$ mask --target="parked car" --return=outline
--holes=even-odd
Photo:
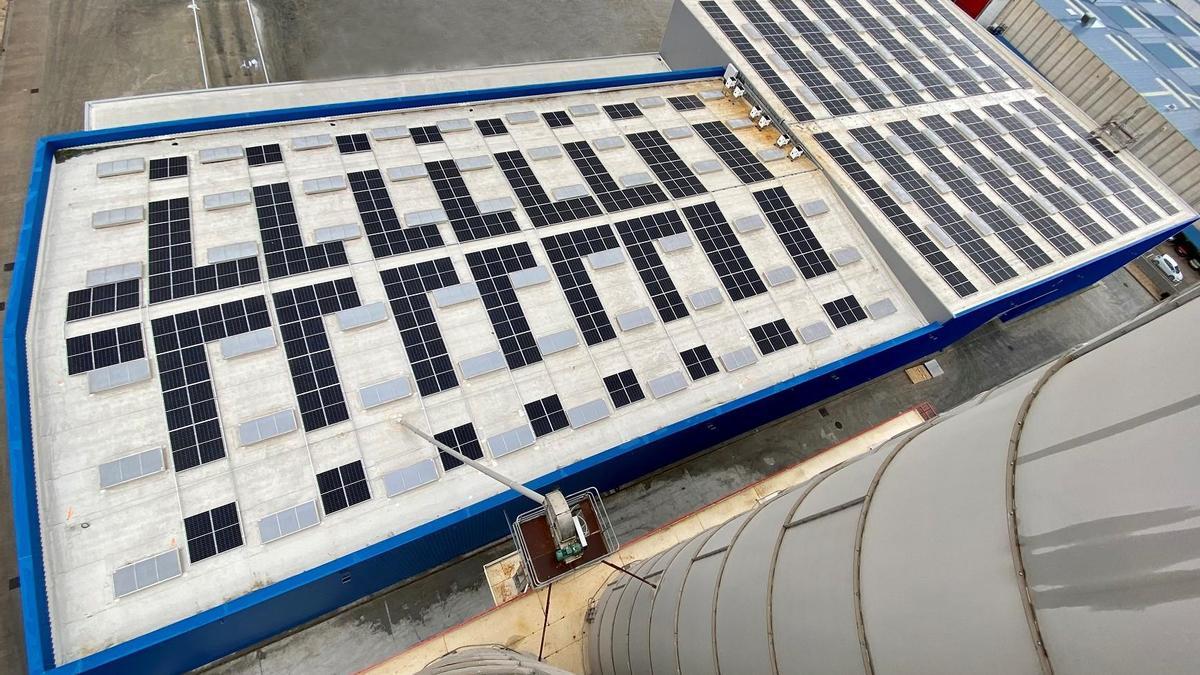
[[[1183,280],[1183,275],[1177,263],[1170,255],[1163,254],[1154,257],[1153,261],[1166,277],[1172,281],[1177,283]]]

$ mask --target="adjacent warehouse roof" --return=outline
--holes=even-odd
[[[288,123],[177,124],[166,137],[96,132],[107,141],[61,151],[46,171],[45,215],[30,227],[37,256],[25,336],[36,495],[55,663],[76,660],[334,561],[347,561],[398,535],[427,531],[497,495],[499,486],[400,430],[397,414],[524,482],[605,460],[610,448],[701,424],[697,416],[775,392],[811,372],[831,373],[863,354],[893,348],[971,311],[982,316],[1016,294],[1052,298],[1071,272],[1145,245],[1194,216],[1136,163],[1097,154],[1061,102],[970,28],[938,18],[920,1],[860,2],[686,2],[741,71],[739,86],[726,91],[720,78],[634,86],[629,81],[561,88],[556,96],[510,93],[447,106],[337,115],[290,115]],[[737,93],[748,88],[760,115]]]
[[[1036,0],[1037,4],[1066,28],[1144,98],[1144,104],[1157,111],[1193,143],[1200,146],[1200,23],[1171,3],[1152,0]],[[1086,13],[1097,19],[1085,27],[1080,20]],[[1135,112],[1137,106],[1130,106],[1129,113]]]
[[[1088,128],[1110,131],[1116,146],[1125,146],[1193,206],[1200,200],[1200,179],[1196,178],[1200,160],[1200,26],[1193,9],[1183,10],[1176,3],[1148,1],[1022,0],[994,0],[980,19],[1002,29],[1004,38],[1093,119]],[[1119,122],[1121,130],[1107,126]]]

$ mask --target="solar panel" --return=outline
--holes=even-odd
[[[969,130],[977,135],[981,143],[987,147],[1014,170],[1018,176],[1039,193],[1052,207],[1056,209],[1093,244],[1099,244],[1112,238],[1081,205],[1063,191],[1058,185],[1051,181],[1021,153],[980,117],[971,110],[954,112],[954,117],[965,125]]]
[[[103,330],[66,339],[66,350],[69,375],[79,374],[145,357],[140,322],[115,328]]]
[[[426,168],[458,241],[463,242],[519,231],[519,226],[513,213],[509,212],[500,212],[481,214],[462,177],[458,166],[451,160],[426,162]]]
[[[835,270],[833,263],[805,220],[783,187],[777,187],[753,193],[757,203],[805,279],[811,279]]]
[[[997,55],[993,45],[977,36],[975,32],[968,28],[955,11],[943,5],[939,14],[958,30],[958,32],[995,63],[1015,82],[1018,88],[1030,88],[1030,83],[1018,69],[1006,60]]]
[[[316,478],[324,513],[328,515],[370,499],[370,490],[361,461],[354,461],[317,474]]]
[[[1078,193],[1085,200],[1106,220],[1121,233],[1133,231],[1137,226],[1118,207],[1060,156],[1008,111],[1000,105],[983,106],[983,111],[1009,131],[1014,139],[1031,152],[1062,180],[1067,185]]]
[[[380,275],[400,332],[401,337],[421,395],[426,396],[459,386],[457,379],[428,298],[428,293],[438,288],[458,284],[459,280],[449,257],[432,260],[381,271]]]
[[[615,338],[616,334],[581,258],[596,252],[618,248],[618,243],[609,225],[594,227],[556,235],[541,239],[585,342],[590,346]]]
[[[554,394],[523,405],[535,435],[539,438],[569,426],[569,422],[558,396]]]
[[[352,154],[364,152],[369,152],[371,149],[370,143],[366,134],[361,133],[357,134],[340,135],[335,138],[340,154]]]
[[[994,91],[1010,89],[1002,74],[978,56],[975,50],[958,37],[960,33],[949,30],[917,0],[897,0],[900,6],[926,28],[935,40],[946,46],[961,60],[976,73],[977,78]],[[948,18],[953,14],[953,10],[946,9],[939,14]],[[962,35],[973,35],[960,24],[959,27]],[[984,48],[990,53],[990,48]]]
[[[620,187],[588,144],[582,141],[563,144],[567,153],[607,212],[614,212],[667,201],[668,197],[657,184],[642,185],[626,188]]]
[[[670,97],[667,100],[675,110],[679,112],[702,109],[705,107],[703,102],[697,97],[693,95],[684,95],[680,96]]]
[[[876,14],[870,11],[856,0],[832,0],[836,4],[841,6],[848,16],[859,22],[865,29],[868,35],[896,59],[921,86],[937,100],[947,100],[955,98],[956,94],[939,79],[925,64],[921,57],[913,53],[904,43],[897,39],[895,30],[881,22]],[[813,0],[807,3],[815,12],[828,23],[832,20],[825,16],[836,13],[822,0]],[[783,5],[783,2],[776,2],[777,7]]]
[[[644,399],[645,395],[632,369],[628,369],[605,377],[603,381],[615,409],[623,407]]]
[[[707,345],[702,344],[680,352],[680,357],[691,379],[696,381],[718,373],[719,369]]]
[[[483,458],[483,451],[472,423],[467,423],[433,435],[435,439],[448,446],[471,459],[479,460]],[[463,465],[463,462],[439,449],[438,454],[443,466],[443,471],[449,471]]]
[[[867,148],[879,163],[919,205],[931,219],[946,231],[966,254],[993,283],[1000,283],[1016,276],[1015,272],[944,199],[872,128],[866,127],[850,130],[850,134]]]
[[[872,5],[882,16],[887,18],[895,27],[896,31],[919,50],[933,65],[937,72],[944,73],[965,95],[976,95],[986,92],[965,69],[959,67],[955,61],[947,56],[939,45],[925,36],[919,27],[909,20],[911,12],[907,10],[903,11],[893,6],[888,2],[880,2]],[[841,0],[847,2],[853,0]]]
[[[218,304],[154,319],[151,324],[174,467],[177,472],[223,458],[225,451],[212,380],[207,360],[206,343],[269,327],[271,323],[264,296]]]
[[[799,331],[802,341],[806,344],[814,343],[832,336],[832,331],[824,321],[819,321],[802,327]]]
[[[66,321],[73,321],[140,307],[140,279],[133,279],[113,283],[101,284],[68,293]]]
[[[444,242],[435,224],[405,228],[396,213],[379,170],[349,173],[350,186],[374,256],[378,258],[443,246]]]
[[[672,197],[678,199],[706,192],[704,186],[658,130],[652,130],[626,135],[631,144]]]
[[[709,0],[701,0],[700,7],[704,10],[757,74],[761,77],[771,91],[778,97],[785,107],[790,112],[800,121],[814,120],[814,116],[787,84],[741,33],[716,2]]]
[[[338,241],[304,246],[289,185],[286,181],[273,184],[253,187],[255,206],[262,242],[268,278],[275,279],[297,274],[348,264],[343,242]]]
[[[1082,251],[1083,247],[1058,224],[1051,215],[1019,188],[995,163],[976,148],[971,141],[941,116],[931,115],[920,119],[947,144],[947,148],[976,172],[1041,235],[1065,257]]]
[[[537,264],[528,243],[520,243],[468,253],[467,261],[508,366],[513,370],[541,361],[541,355],[512,283],[508,275],[514,272],[535,267]]]
[[[245,147],[245,155],[248,165],[252,167],[280,163],[283,161],[280,145],[276,143],[264,145]]]
[[[96,172],[97,178],[108,178],[118,176],[129,175],[144,172],[146,167],[144,158],[128,158],[119,160],[100,162],[96,164]]]
[[[498,118],[476,120],[475,124],[483,136],[487,137],[499,135],[506,135],[508,131],[502,119]]]
[[[260,274],[256,258],[252,257],[197,267],[192,267],[191,224],[189,202],[187,197],[151,202],[148,207],[149,239],[149,300],[151,304],[259,282]]]
[[[917,157],[939,176],[973,213],[983,220],[1018,258],[1032,269],[1051,263],[1050,257],[1006,214],[988,197],[939,149],[913,124],[906,120],[900,120],[886,125],[913,149]]]
[[[279,326],[303,425],[306,431],[312,431],[349,419],[349,415],[329,344],[322,316],[359,306],[360,302],[352,276],[335,280],[277,292],[273,295]]]
[[[194,564],[202,560],[241,546],[243,542],[236,502],[232,502],[185,518],[184,525],[190,562]]]
[[[1012,105],[1014,109],[1026,115],[1042,132],[1070,155],[1081,167],[1095,178],[1144,223],[1148,224],[1158,220],[1159,215],[1152,209],[1131,189],[1129,184],[1115,175],[1100,162],[1095,154],[1069,135],[1054,119],[1027,101],[1014,101]]]
[[[498,164],[525,211],[536,228],[588,217],[599,215],[603,212],[594,198],[590,194],[552,202],[520,151],[499,152],[495,156]]]
[[[799,340],[783,318],[757,326],[751,327],[750,332],[760,352],[764,356],[797,344]]]
[[[829,113],[835,116],[854,113],[855,109],[842,93],[775,23],[755,0],[735,0],[734,4],[750,21],[753,26],[799,78],[816,96]],[[823,36],[819,38],[806,31],[812,25],[805,21],[796,26],[816,50],[841,77],[852,85],[862,86],[862,97],[874,109],[886,108],[891,106],[875,87],[869,84],[837,48],[833,47]]]
[[[296,430],[297,426],[293,410],[291,408],[242,422],[238,428],[238,437],[241,445],[246,446],[286,434]]]
[[[178,156],[174,157],[153,159],[149,161],[149,180],[153,181],[179,177],[183,177],[188,175],[188,158],[185,156]]]
[[[662,321],[666,323],[688,316],[688,312],[679,293],[654,245],[655,241],[671,236],[686,235],[686,228],[675,210],[660,213],[615,223],[616,228]]]
[[[771,173],[726,126],[719,122],[704,122],[692,126],[705,142],[720,158],[724,163],[744,184],[748,184],[773,178]]]
[[[834,44],[827,35],[828,27],[820,27],[793,6],[788,12],[776,2],[776,7],[795,30],[845,83],[873,110],[880,110],[892,107],[885,94],[863,74],[842,49]],[[737,0],[735,4],[741,9],[765,37],[790,64],[792,60],[779,47],[792,45],[791,40],[781,33],[770,16],[753,0]],[[823,97],[824,88],[819,88],[806,81],[817,95]],[[868,58],[878,58],[869,49]],[[882,60],[878,60],[877,65],[882,65]]]
[[[565,111],[551,111],[542,113],[542,117],[550,128],[559,128],[569,126],[573,126],[573,122]]]
[[[826,132],[814,134],[814,139],[822,146],[856,184],[859,188],[880,210],[906,239],[954,291],[960,297],[965,297],[976,292],[976,288],[948,257],[940,250],[895,201],[870,175],[832,135]]]
[[[642,111],[632,102],[604,105],[603,109],[610,119],[615,120],[629,119],[643,116]]]
[[[441,142],[443,141],[442,133],[437,126],[410,127],[410,133],[413,140],[416,145],[423,145]]]
[[[915,105],[925,101],[903,77],[874,50],[846,20],[823,0],[809,0],[805,3],[808,8],[877,77],[906,105]],[[824,49],[837,49],[813,23],[789,0],[773,0],[773,4],[783,17],[807,38],[811,37],[827,45]],[[864,91],[855,86],[856,91]]]
[[[1166,214],[1174,214],[1178,209],[1159,192],[1151,186],[1146,179],[1105,146],[1101,140],[1091,135],[1080,125],[1049,99],[1045,97],[1037,97],[1037,102],[1069,128],[1078,137],[1087,139],[1089,143],[1099,154],[1107,159],[1125,178],[1136,186],[1142,193],[1146,195]]]
[[[823,308],[836,328],[841,328],[868,318],[866,313],[853,295],[849,295],[827,303],[823,303]]]
[[[714,201],[683,208],[683,213],[695,234],[723,285],[733,301],[739,300],[766,292],[766,288],[727,221]]]

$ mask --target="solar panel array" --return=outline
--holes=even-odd
[[[67,371],[77,375],[153,357],[166,420],[166,470],[136,471],[103,487],[114,491],[164,475],[212,476],[256,452],[284,465],[284,448],[301,452],[303,485],[268,504],[215,501],[181,513],[191,563],[247,545],[260,546],[333,518],[352,518],[383,499],[403,500],[442,480],[462,462],[389,431],[388,442],[420,456],[395,465],[369,427],[402,409],[468,457],[498,461],[540,442],[565,447],[592,425],[641,434],[638,420],[693,414],[716,399],[688,388],[722,391],[733,378],[759,388],[791,376],[796,359],[820,364],[846,356],[847,345],[877,344],[918,326],[916,315],[825,179],[808,161],[788,162],[773,144],[779,127],[760,132],[745,117],[749,105],[713,93],[719,82],[551,99],[398,114],[400,120],[339,120],[336,137],[325,126],[276,142],[256,129],[253,145],[171,149],[180,156],[149,159],[150,175],[114,171],[121,181],[156,181],[145,209],[93,218],[94,236],[143,228],[150,246],[126,258],[146,261],[146,302],[142,303],[140,266],[109,259],[66,292]],[[1144,228],[1177,209],[1129,165],[1099,152],[1049,102],[1018,96],[1023,77],[981,43],[904,0],[867,4],[849,0],[687,0],[730,49],[749,84],[799,128],[825,170],[861,199],[871,226],[886,230],[907,262],[928,268],[952,298],[967,298]],[[221,387],[276,375],[292,381],[286,398],[222,405]],[[250,208],[225,207],[204,193],[213,164],[233,167],[244,186],[223,175],[221,190],[246,189]],[[147,322],[121,325],[99,317],[136,308]],[[222,243],[208,250],[208,265],[196,265],[193,241]],[[163,553],[160,548],[130,554],[113,571]],[[1007,99],[962,101],[974,93],[1005,92]],[[906,118],[896,112],[904,106],[935,102]],[[676,407],[648,408],[669,395],[685,402]],[[531,461],[547,470],[575,457]],[[234,239],[243,224],[258,241]],[[123,448],[108,464],[146,448]]]
[[[944,0],[684,0],[732,60],[747,91],[746,107],[757,106],[772,120],[772,133],[791,134],[800,145],[821,150],[814,158],[853,183],[866,202],[882,213],[898,245],[908,245],[958,298],[969,298],[1017,283],[1031,274],[1053,269],[1119,237],[1138,234],[1148,226],[1159,227],[1180,209],[1123,159],[1116,157],[1032,83],[1010,55]],[[758,180],[759,159],[744,149],[725,125],[702,122],[693,129],[746,184]],[[802,233],[788,244],[796,261],[805,256]],[[934,103],[940,107],[900,114],[904,107]],[[767,270],[769,283],[786,283],[786,275]],[[819,262],[805,274],[827,267]]]

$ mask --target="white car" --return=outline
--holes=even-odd
[[[1183,275],[1176,261],[1169,255],[1164,254],[1153,257],[1153,261],[1167,278],[1176,283],[1182,281]]]

